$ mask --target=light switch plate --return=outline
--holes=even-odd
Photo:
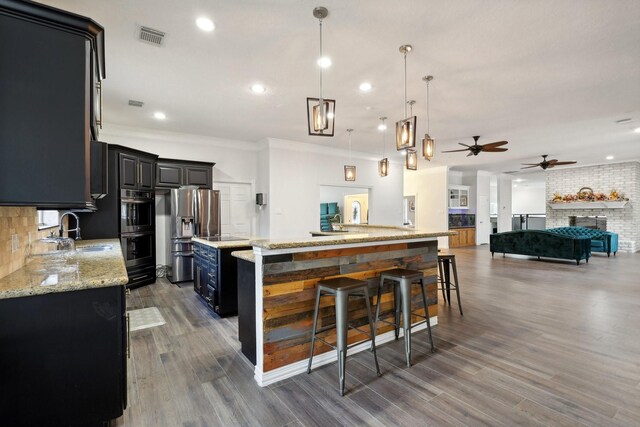
[[[12,234],[11,237],[11,243],[12,253],[17,251],[19,247],[19,242],[18,235],[16,234]]]

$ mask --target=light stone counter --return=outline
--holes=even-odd
[[[374,226],[372,230],[368,231],[363,227],[363,232],[354,232],[354,231],[334,233],[317,237],[312,237],[296,239],[270,239],[254,240],[250,242],[252,246],[268,250],[289,249],[296,248],[341,245],[360,243],[392,241],[402,240],[432,238],[444,236],[455,235],[457,232],[441,231],[428,231],[389,226]]]
[[[241,259],[254,263],[255,263],[255,255],[252,250],[245,250],[243,251],[235,251],[231,253],[232,256]]]
[[[243,240],[221,241],[211,241],[201,238],[194,237],[191,239],[195,242],[199,243],[219,249],[232,248],[241,247],[252,246],[252,241],[258,241],[258,238],[252,238]]]
[[[82,240],[76,242],[76,249],[99,245],[111,245],[112,249],[103,251],[62,251],[33,256],[24,267],[0,279],[0,299],[5,299],[59,292],[71,291],[101,287],[124,285],[128,282],[128,278],[119,239],[100,239],[98,240]]]

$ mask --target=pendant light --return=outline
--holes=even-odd
[[[353,131],[353,129],[346,129],[349,134],[349,163],[348,165],[344,165],[344,171],[345,181],[356,181],[356,167],[355,165],[351,165],[352,161],[351,154],[351,134]]]
[[[403,45],[398,49],[404,55],[404,119],[396,122],[396,147],[398,151],[409,148],[415,147],[416,116],[407,116],[407,59],[407,55],[412,49],[412,45]]]
[[[382,130],[383,148],[383,157],[378,163],[379,168],[378,169],[380,177],[386,177],[388,174],[388,170],[389,164],[388,159],[386,156],[386,131],[387,127],[386,126],[385,121],[388,117],[380,117],[381,123],[378,128]]]
[[[307,98],[308,135],[319,136],[334,137],[334,131],[335,105],[335,100],[331,99],[325,99],[323,96],[322,76],[323,68],[330,65],[330,61],[323,57],[322,42],[322,27],[323,19],[328,16],[328,10],[324,7],[316,7],[313,11],[313,16],[319,20],[320,59],[317,61],[320,68],[319,98]]]
[[[429,75],[428,76],[424,76],[422,80],[426,82],[426,127],[427,131],[422,141],[422,146],[423,156],[426,160],[430,161],[435,153],[435,141],[429,134],[430,130],[429,99],[429,83],[433,80],[433,76]]]
[[[406,166],[407,170],[417,170],[417,154],[416,150],[412,149],[407,149],[406,152]]]

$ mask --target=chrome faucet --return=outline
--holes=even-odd
[[[74,229],[68,229],[67,231],[68,233],[72,231],[75,232],[75,240],[81,240],[81,235],[80,231],[79,218],[76,214],[70,211],[68,211],[63,213],[60,217],[59,222],[59,237],[63,237],[64,228],[63,227],[63,221],[64,217],[70,215],[74,217],[76,221],[76,228]]]

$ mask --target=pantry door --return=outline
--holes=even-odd
[[[229,183],[219,182],[214,184],[214,189],[220,191],[221,236],[250,237],[252,232],[251,227],[252,219],[253,201],[251,197],[251,185],[247,183]]]

